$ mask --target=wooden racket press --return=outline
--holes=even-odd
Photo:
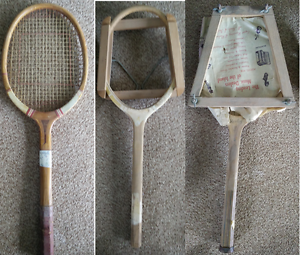
[[[215,8],[212,14],[208,28],[204,25],[205,17],[203,20],[201,33],[203,36],[203,30],[207,30],[204,46],[201,55],[197,71],[188,103],[189,107],[210,107],[210,109],[219,111],[220,115],[214,114],[221,125],[222,120],[224,125],[228,125],[229,131],[229,154],[227,166],[225,194],[223,221],[221,235],[221,240],[220,251],[224,253],[231,253],[234,249],[233,243],[234,237],[235,215],[235,211],[237,184],[238,166],[239,149],[242,129],[249,121],[234,111],[237,107],[251,109],[264,108],[259,117],[269,111],[295,107],[296,103],[293,94],[281,43],[273,11],[270,6],[266,5],[265,8],[260,7],[238,6],[223,6],[219,5],[219,8]],[[268,37],[274,64],[274,75],[277,79],[280,87],[278,95],[273,97],[246,97],[236,96],[232,97],[228,96],[213,95],[214,89],[209,87],[205,77],[210,67],[211,57],[219,31],[219,29],[222,19],[227,17],[244,18],[261,17],[265,25],[266,33]],[[259,67],[261,64],[258,59],[257,63]],[[228,82],[227,84],[232,86],[233,83]],[[224,119],[228,122],[224,124]],[[270,84],[265,83],[266,87]],[[261,77],[262,81],[265,78]],[[204,88],[207,89],[205,93]],[[225,45],[223,49],[225,51]]]
[[[102,23],[101,32],[97,92],[102,98],[111,99],[113,103],[131,118],[134,126],[133,153],[132,188],[131,225],[131,243],[133,247],[138,248],[141,246],[142,218],[142,184],[143,148],[144,126],[147,119],[157,110],[171,97],[180,96],[184,90],[184,80],[180,44],[176,19],[170,14],[165,15],[160,11],[155,8],[147,6],[136,6],[127,9],[118,14],[111,23],[111,17],[105,18]],[[112,59],[113,37],[114,31],[129,30],[152,28],[157,28],[160,27],[165,27],[166,31],[167,43],[172,82],[168,89],[113,91],[110,86],[111,67]],[[139,110],[131,108],[121,101],[125,99],[141,99],[144,98],[160,98],[157,103],[148,108]],[[122,19],[133,12],[150,12],[160,17],[158,18]]]

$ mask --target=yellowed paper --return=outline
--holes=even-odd
[[[205,82],[202,92],[202,96],[221,97],[276,97],[280,91],[280,87],[275,72],[275,67],[271,49],[265,25],[262,17],[245,18],[225,17],[222,18],[213,48],[207,71],[205,75]],[[242,115],[248,121],[252,121],[258,118],[265,108],[254,108],[229,107],[217,109],[210,109],[213,114],[221,125],[228,125],[229,122],[228,111],[235,111]]]

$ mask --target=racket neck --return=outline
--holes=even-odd
[[[42,120],[36,120],[37,124],[38,123],[40,131],[40,150],[50,150],[52,149],[51,134],[52,126],[55,120],[51,120],[46,119]]]
[[[51,140],[51,130],[54,122],[57,118],[55,112],[51,112],[45,113],[37,112],[33,117],[37,123],[40,129],[40,161],[39,159],[40,167],[40,203],[42,207],[47,207],[52,206],[52,182],[51,178],[52,172],[52,153],[51,149],[52,145]]]

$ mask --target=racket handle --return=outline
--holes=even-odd
[[[223,217],[223,221],[221,235],[221,240],[220,251],[224,253],[229,253],[233,252],[235,217],[236,194],[237,190],[238,165],[239,157],[239,151],[242,129],[247,123],[244,118],[238,117],[232,117],[232,122],[228,125],[229,131],[229,155],[228,160],[226,177],[225,196]]]
[[[42,224],[43,240],[43,255],[53,255],[54,253],[54,246],[53,227],[53,207],[51,206],[45,206],[41,207],[41,220]]]
[[[144,129],[145,121],[143,121],[138,125],[134,124],[134,128],[133,151],[133,159],[132,182],[132,194],[131,217],[131,244],[134,248],[138,248],[141,246],[142,238],[142,196],[143,174],[143,147]]]
[[[54,249],[53,226],[53,217],[52,194],[52,165],[52,155],[51,150],[40,150],[40,189],[41,187],[40,193],[41,215],[41,220],[43,236],[43,255],[54,255]]]

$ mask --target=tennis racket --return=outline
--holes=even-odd
[[[105,68],[101,69],[99,66],[100,74],[105,78],[106,92],[116,106],[129,116],[133,123],[134,134],[133,141],[133,155],[132,178],[132,193],[131,216],[131,245],[135,248],[140,248],[142,241],[142,197],[143,175],[143,150],[144,128],[146,122],[149,117],[162,106],[163,106],[172,95],[176,88],[176,85],[184,85],[182,64],[178,31],[175,18],[171,15],[166,15],[155,8],[148,6],[134,6],[119,13],[110,24],[110,18],[104,21],[109,23],[106,37],[102,29],[101,34],[101,42],[110,42],[105,52],[102,49],[102,54],[100,53],[100,64]],[[148,108],[142,109],[134,109],[124,104],[110,86],[110,68],[112,52],[112,44],[114,31],[117,30],[117,26],[124,28],[129,29],[121,21],[128,15],[135,12],[149,12],[157,15],[165,28],[167,32],[169,58],[171,69],[172,81],[168,89],[164,93],[157,103]],[[145,24],[142,24],[141,20],[137,19],[135,21],[131,20],[130,22],[135,25],[130,28],[132,29],[145,28]],[[149,25],[151,20],[147,18],[147,25]]]
[[[53,210],[51,181],[52,165],[51,142],[51,129],[54,122],[68,112],[76,103],[82,95],[86,83],[88,66],[87,51],[85,41],[81,28],[71,13],[61,7],[51,4],[37,4],[24,9],[14,20],[7,34],[3,49],[2,64],[2,69],[4,85],[8,95],[15,105],[28,116],[36,121],[40,129],[40,197],[43,238],[43,254],[53,254],[54,247],[53,232]]]

